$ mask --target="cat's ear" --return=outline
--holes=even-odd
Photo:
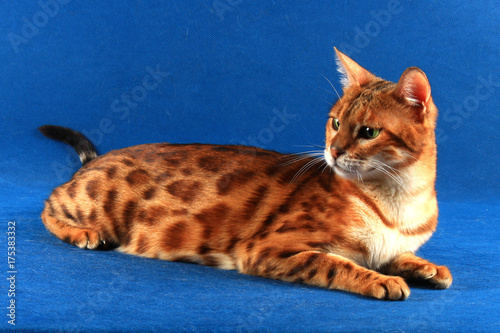
[[[356,85],[359,86],[363,86],[371,81],[376,78],[372,73],[362,67],[353,60],[344,54],[334,47],[337,57],[337,61],[338,71],[342,74],[341,83],[343,86],[345,88]]]
[[[427,113],[431,94],[431,88],[427,77],[423,71],[416,67],[409,67],[402,75],[393,93],[407,104],[412,106],[419,110],[419,116],[422,117]]]

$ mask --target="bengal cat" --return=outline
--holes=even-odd
[[[265,277],[347,291],[380,299],[404,300],[411,294],[405,280],[422,280],[437,288],[448,288],[453,280],[449,270],[417,257],[414,252],[430,238],[437,225],[438,210],[435,190],[436,162],[435,126],[437,114],[426,74],[416,67],[408,68],[396,84],[377,77],[337,50],[339,70],[343,75],[344,94],[331,109],[326,126],[326,145],[319,158],[300,155],[288,155],[246,146],[195,144],[145,144],[113,151],[98,157],[92,144],[80,133],[60,126],[43,126],[39,129],[48,137],[70,144],[76,149],[84,165],[71,180],[55,189],[46,204],[41,218],[49,231],[64,241],[84,249],[116,249],[121,252],[151,258],[198,263]]]

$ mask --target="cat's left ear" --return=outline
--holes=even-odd
[[[409,67],[402,75],[394,92],[395,95],[405,103],[414,107],[418,110],[418,118],[421,118],[427,114],[431,97],[431,88],[427,77],[423,71],[416,67]]]
[[[353,60],[344,54],[334,47],[337,56],[337,60],[338,70],[342,75],[341,83],[344,88],[357,85],[357,86],[361,86],[365,85],[377,77],[362,67]]]

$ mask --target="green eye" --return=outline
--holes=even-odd
[[[333,118],[332,122],[332,126],[334,130],[338,131],[340,126],[340,123],[338,119],[337,118]]]
[[[380,133],[380,129],[377,129],[364,126],[366,127],[362,127],[359,133],[360,137],[367,139],[373,139],[377,137]]]

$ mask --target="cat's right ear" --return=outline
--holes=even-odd
[[[425,115],[429,112],[429,103],[431,99],[431,88],[427,77],[423,71],[416,67],[409,67],[402,75],[394,91],[397,97],[401,99],[404,103],[413,107],[417,110],[416,115],[419,120],[422,120]]]
[[[372,73],[362,67],[353,60],[341,52],[335,47],[334,47],[337,57],[337,61],[338,71],[342,74],[341,83],[343,86],[345,88],[356,85],[357,86],[363,86],[371,81],[376,78]]]

